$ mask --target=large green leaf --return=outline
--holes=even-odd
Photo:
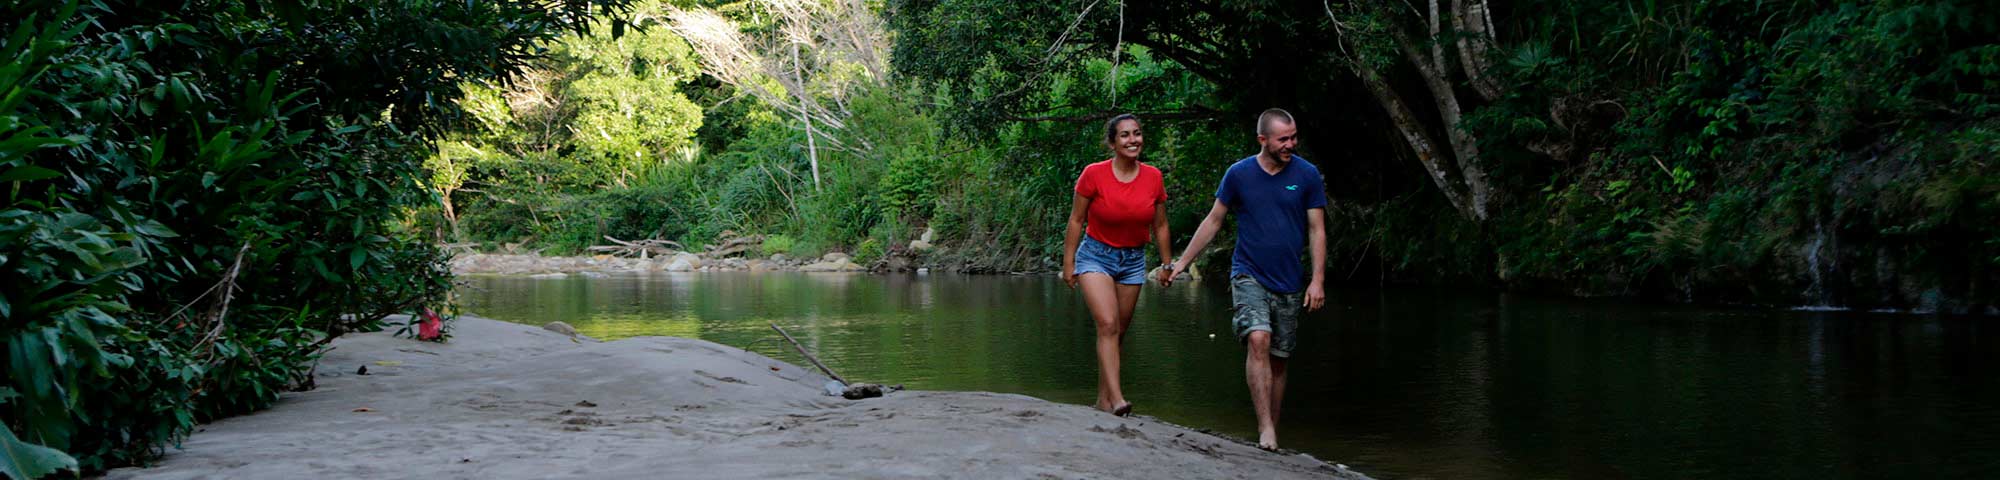
[[[0,173],[0,182],[25,181],[34,181],[58,177],[62,174],[56,170],[35,166],[29,165],[9,169],[3,173]]]
[[[0,458],[0,472],[14,479],[34,479],[63,470],[78,470],[78,464],[76,460],[60,450],[21,441],[9,428],[0,428],[0,453],[5,456]]]

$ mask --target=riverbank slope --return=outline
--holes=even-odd
[[[642,337],[599,343],[527,326],[468,316],[457,320],[450,344],[418,342],[379,332],[342,337],[318,367],[316,390],[289,394],[273,409],[207,424],[151,468],[114,470],[108,478],[754,478],[795,477],[899,478],[916,477],[1031,478],[1367,478],[1305,455],[1283,455],[1143,417],[1117,418],[1083,407],[1000,393],[904,391],[858,402],[822,395],[822,374],[761,355],[701,340],[666,337]]]

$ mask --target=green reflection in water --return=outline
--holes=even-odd
[[[1284,444],[1388,478],[2000,478],[2000,332],[1991,319],[1715,309],[1551,300],[1447,290],[1373,291],[1335,289],[1328,309],[1306,317],[1281,422]],[[461,299],[468,312],[532,325],[561,320],[598,339],[661,334],[700,338],[804,364],[766,325],[779,323],[846,378],[933,390],[974,390],[1019,393],[1077,405],[1094,402],[1096,376],[1090,319],[1076,293],[1045,277],[726,273],[722,274],[642,274],[595,278],[468,277]],[[1230,335],[1226,285],[1212,282],[1168,289],[1147,286],[1128,337],[1123,382],[1140,413],[1237,436],[1253,434],[1254,421],[1243,379],[1243,351]]]

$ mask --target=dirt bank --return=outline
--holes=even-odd
[[[208,424],[151,468],[113,470],[109,478],[914,478],[1366,478],[1308,456],[1267,453],[1240,443],[1139,417],[1119,419],[1085,407],[999,393],[903,391],[872,399],[847,400],[822,394],[826,378],[813,371],[735,348],[694,339],[643,337],[600,343],[515,324],[467,316],[457,322],[451,344],[422,343],[378,333],[343,337],[321,363],[317,390],[290,394],[274,409]]]

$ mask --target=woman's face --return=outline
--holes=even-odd
[[[1139,157],[1144,144],[1144,140],[1138,121],[1127,119],[1119,122],[1115,128],[1115,132],[1110,145],[1119,157],[1135,159]]]

